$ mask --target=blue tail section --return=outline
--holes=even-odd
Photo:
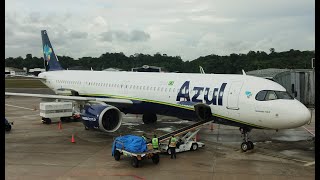
[[[42,30],[41,32],[43,48],[44,57],[45,63],[46,71],[50,71],[63,70],[63,69],[60,64],[56,55],[55,54],[51,44],[48,36],[46,30]]]

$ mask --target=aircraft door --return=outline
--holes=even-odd
[[[232,82],[231,85],[230,90],[229,88],[228,99],[227,108],[229,109],[238,110],[239,108],[239,96],[241,89],[243,85],[243,81],[234,81],[236,82]]]

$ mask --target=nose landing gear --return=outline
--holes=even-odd
[[[248,134],[251,130],[251,129],[244,127],[240,127],[239,129],[241,133],[242,135],[243,133],[243,138],[244,142],[241,144],[241,148],[243,152],[246,152],[247,150],[251,150],[255,147],[254,146],[253,142],[247,140],[250,138],[248,138]]]

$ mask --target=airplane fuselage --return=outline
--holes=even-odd
[[[125,113],[141,114],[147,112],[171,116],[188,119],[196,119],[194,108],[194,104],[201,103],[209,105],[213,116],[217,117],[217,123],[241,126],[249,126],[255,128],[278,129],[284,129],[298,127],[306,123],[310,118],[310,111],[301,103],[295,99],[290,99],[280,98],[273,100],[257,100],[256,94],[264,90],[270,91],[285,92],[285,88],[275,82],[266,79],[245,75],[215,74],[172,73],[131,72],[86,71],[60,70],[62,71],[50,71],[39,74],[39,77],[46,79],[45,84],[57,93],[67,90],[71,90],[75,91],[81,96],[108,97],[127,99],[131,99],[134,103],[132,107],[124,109]]]

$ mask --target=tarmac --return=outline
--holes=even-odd
[[[9,122],[15,121],[11,131],[5,133],[5,179],[44,179],[48,180],[55,179],[64,179],[68,180],[77,179],[153,179],[164,179],[168,180],[187,179],[234,179],[286,179],[304,179],[315,179],[315,159],[314,142],[311,135],[305,128],[314,132],[315,125],[314,108],[312,112],[312,120],[309,125],[293,129],[275,131],[265,130],[253,130],[249,135],[250,140],[254,142],[255,146],[254,150],[243,152],[240,149],[242,138],[238,128],[214,124],[204,125],[199,134],[200,141],[205,143],[205,147],[194,151],[190,151],[177,154],[177,159],[170,159],[170,155],[160,154],[160,163],[156,165],[150,160],[143,160],[140,168],[131,167],[130,158],[122,156],[120,161],[115,161],[111,154],[112,142],[116,136],[130,134],[141,135],[144,131],[150,139],[154,133],[161,135],[177,129],[195,123],[171,117],[158,116],[158,122],[153,125],[144,125],[141,119],[141,115],[125,115],[120,129],[114,133],[105,133],[93,130],[85,130],[82,122],[62,122],[62,129],[59,129],[57,121],[49,125],[41,123],[38,107],[41,99],[26,97],[10,97],[5,99],[5,116]],[[46,89],[35,90],[28,88],[29,93],[49,93]],[[74,135],[75,143],[71,143],[71,136]],[[12,89],[5,91],[16,92]]]

